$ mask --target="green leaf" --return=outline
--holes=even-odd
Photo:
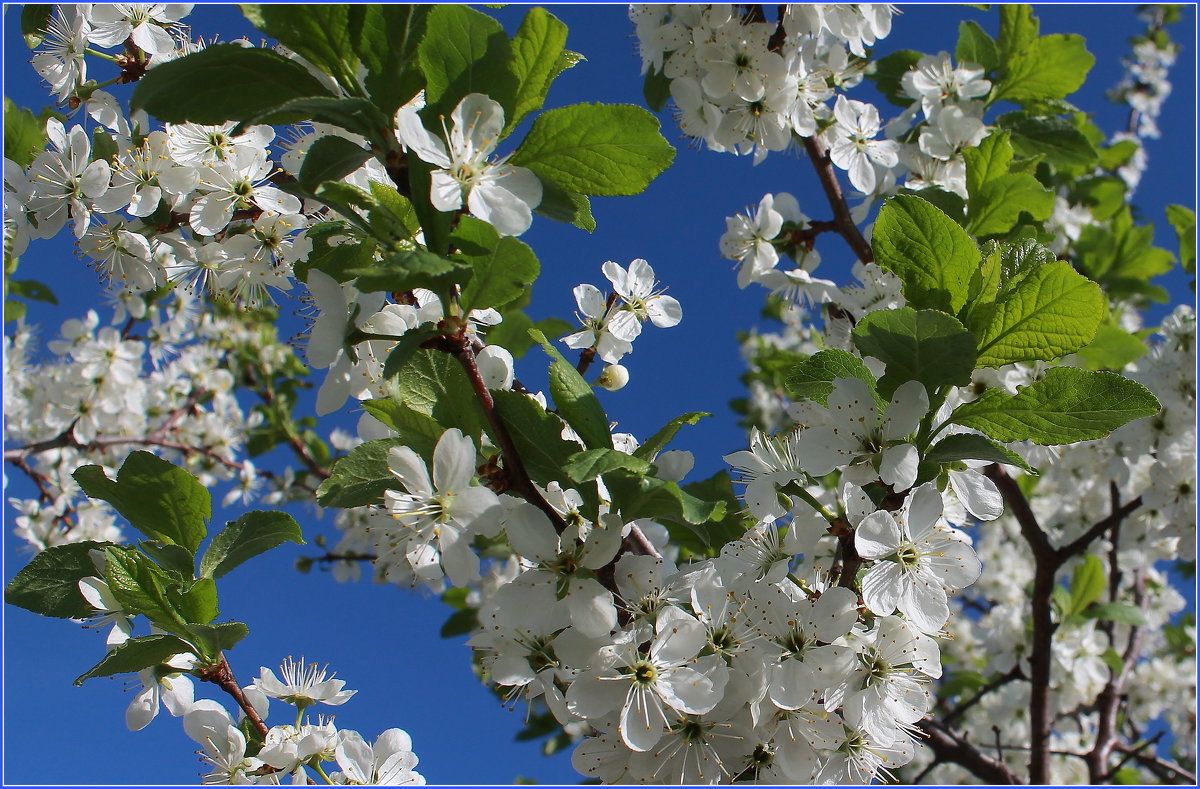
[[[333,95],[300,64],[267,49],[249,48],[230,43],[211,45],[200,51],[151,68],[138,83],[130,100],[131,110],[144,109],[161,122],[218,124],[231,120],[240,121],[296,98]]]
[[[1190,274],[1194,274],[1196,269],[1196,216],[1194,211],[1182,205],[1172,204],[1166,206],[1167,219],[1177,233],[1180,249],[1179,257],[1184,271]]]
[[[236,520],[227,523],[225,528],[216,534],[200,561],[200,576],[207,578],[220,578],[244,562],[285,542],[305,544],[300,527],[293,517],[284,512],[274,511],[252,511],[244,514]]]
[[[46,147],[45,122],[37,117],[29,110],[18,106],[6,96],[4,102],[4,157],[10,159],[23,168],[27,168]],[[26,5],[25,10],[37,7]]]
[[[480,435],[484,418],[471,384],[459,362],[448,353],[420,348],[402,369],[396,380],[396,396],[411,409],[431,417],[445,428],[457,427],[467,436],[476,438]]]
[[[195,571],[195,554],[182,546],[163,543],[156,540],[144,540],[137,543],[139,549],[157,563],[165,569],[178,572],[186,577],[192,577]]]
[[[1012,173],[990,180],[968,200],[968,215],[967,232],[979,236],[1005,233],[1015,226],[1024,212],[1036,221],[1045,221],[1053,213],[1054,195],[1033,176],[1025,173]]]
[[[591,211],[590,201],[587,196],[566,189],[545,175],[538,175],[543,187],[543,195],[535,213],[555,221],[568,223],[590,232],[594,231],[596,223]]]
[[[317,491],[318,502],[324,507],[347,508],[381,503],[385,489],[403,490],[398,478],[388,469],[388,455],[391,448],[406,445],[405,439],[386,438],[368,441],[356,447],[333,464],[329,478],[322,482]]]
[[[873,64],[873,70],[866,75],[875,83],[878,90],[894,105],[906,107],[913,103],[914,99],[906,95],[902,86],[902,79],[907,72],[913,69],[924,55],[920,52],[906,49],[897,51],[877,60]]]
[[[719,517],[714,515],[713,519],[698,528],[690,529],[688,534],[698,536],[701,542],[699,553],[703,553],[706,546],[709,555],[716,556],[724,545],[739,538],[745,533],[746,525],[743,520],[742,504],[735,494],[731,478],[727,470],[721,470],[709,478],[681,486],[684,492],[701,500],[709,502],[722,502],[725,506],[724,513]],[[676,539],[677,531],[672,529],[672,540]]]
[[[14,321],[18,320],[26,314],[27,310],[27,306],[25,303],[9,299],[5,301],[4,310],[4,318],[5,322]]]
[[[249,634],[249,628],[245,623],[233,621],[216,624],[212,626],[217,632],[219,646],[222,651],[227,650],[232,648]]]
[[[513,115],[518,84],[511,44],[500,23],[488,16],[465,6],[451,5],[437,5],[428,13],[425,35],[417,49],[420,66],[426,78],[427,111],[423,115],[437,126],[438,115],[448,116],[464,97],[472,92],[485,94],[502,105],[506,118]]]
[[[1009,12],[1002,6],[1000,46],[1002,63],[1000,79],[994,85],[988,99],[989,103],[1004,99],[1020,103],[1029,103],[1064,98],[1081,87],[1095,59],[1088,51],[1083,37],[1072,34],[1056,34],[1038,37],[1038,24],[1025,5]]]
[[[1036,40],[1039,34],[1039,22],[1033,15],[1031,6],[1024,4],[1001,4],[999,7],[1000,21],[998,49],[1002,62],[1006,61]]]
[[[966,167],[966,185],[969,194],[977,194],[988,181],[1007,175],[1011,172],[1010,166],[1013,158],[1013,152],[1009,133],[1005,131],[996,131],[983,139],[978,146],[964,149],[962,153]]]
[[[28,47],[33,49],[40,45],[45,38],[45,34],[53,13],[54,5],[50,4],[24,4],[21,13],[21,32]],[[7,141],[7,128],[5,137]],[[8,111],[6,107],[6,117]]]
[[[129,548],[110,546],[105,549],[106,561],[104,577],[112,593],[125,611],[131,615],[142,613],[161,629],[181,635],[186,633],[186,622],[180,610],[180,594],[167,592],[169,587],[178,587],[182,576],[169,574],[141,553]]]
[[[1140,608],[1129,604],[1113,603],[1101,604],[1093,603],[1081,612],[1083,617],[1105,621],[1112,621],[1132,626],[1147,626],[1148,622]]]
[[[1174,258],[1167,250],[1152,246],[1154,231],[1153,225],[1134,225],[1130,207],[1124,206],[1107,225],[1096,223],[1085,226],[1074,246],[1077,256],[1077,263],[1082,273],[1103,285],[1111,298],[1120,298],[1135,294],[1151,293],[1150,278],[1171,270]]]
[[[954,314],[964,305],[970,280],[980,261],[979,251],[970,236],[952,219],[927,202],[913,196],[896,196],[887,201],[881,209],[873,231],[872,246],[878,265],[901,278],[907,303],[916,309],[931,308]]]
[[[442,638],[452,638],[474,632],[479,627],[476,609],[463,609],[451,614],[441,628],[439,633]]]
[[[630,105],[578,104],[546,111],[538,116],[529,132],[512,158],[510,163],[528,168],[540,177],[551,179],[565,189],[587,195],[613,196],[639,194],[673,162],[674,150],[660,133],[658,119],[644,109]]]
[[[424,84],[424,78],[418,67],[416,53],[420,42],[425,35],[427,19],[433,5],[389,4],[354,5],[350,6],[350,32],[353,48],[367,68],[364,84],[369,94],[389,121],[399,106],[411,99]]]
[[[152,539],[181,546],[194,553],[207,533],[205,521],[211,517],[211,496],[205,487],[190,473],[148,452],[138,450],[130,454],[120,469],[115,482],[106,476],[102,467],[94,465],[83,466],[71,474],[89,497],[107,501],[135,528]]]
[[[1125,204],[1127,186],[1121,179],[1111,176],[1094,176],[1094,177],[1077,180],[1072,187],[1071,203],[1081,203],[1087,206],[1095,218],[1105,220],[1112,218]]]
[[[135,673],[150,667],[161,665],[174,656],[180,654],[195,654],[195,648],[187,642],[173,635],[159,634],[141,637],[132,638],[112,648],[98,664],[75,680],[73,684],[80,685],[87,679],[125,673]]]
[[[453,283],[467,282],[474,270],[469,265],[442,257],[425,249],[418,248],[413,250],[393,252],[380,261],[345,272],[357,278],[356,286],[360,292],[401,292],[421,287],[442,293]]]
[[[632,455],[652,463],[658,455],[670,442],[682,426],[695,424],[702,418],[712,416],[710,412],[689,412],[673,419],[661,428],[634,451]]]
[[[5,588],[4,596],[5,602],[43,616],[76,619],[83,619],[96,612],[83,597],[77,584],[83,578],[100,575],[90,555],[91,550],[102,550],[113,543],[86,541],[54,546],[39,553],[15,575]]]
[[[981,367],[997,367],[1019,361],[1051,360],[1076,351],[1092,341],[1107,312],[1107,302],[1099,286],[1080,274],[1066,261],[1057,261],[1032,268],[1012,289],[1003,289],[997,298],[988,324],[974,327],[979,335],[979,354],[976,364]]]
[[[219,613],[218,600],[215,581],[211,578],[199,578],[188,584],[179,599],[178,608],[185,621],[190,624],[196,624],[205,625],[212,621]]]
[[[555,347],[549,343],[541,332],[531,329],[530,334],[543,348],[553,361],[549,370],[550,392],[559,414],[578,434],[588,448],[612,448],[612,439],[608,420],[601,405],[592,388],[570,363],[566,361]]]
[[[876,396],[878,405],[881,409],[887,404],[876,392],[877,383],[874,376],[859,357],[839,349],[827,349],[811,356],[791,370],[786,379],[786,385],[790,394],[797,399],[810,399],[823,406],[827,405],[828,396],[833,390],[833,381],[838,378],[853,377],[861,379]]]
[[[1100,324],[1093,340],[1087,345],[1077,351],[1087,369],[1096,370],[1106,369],[1117,371],[1124,369],[1128,364],[1146,354],[1149,349],[1143,340],[1121,328],[1110,320]]]
[[[357,170],[368,160],[372,158],[372,153],[351,141],[337,135],[329,135],[318,138],[309,148],[297,179],[301,186],[314,192],[324,181],[338,181]]]
[[[641,474],[649,474],[653,468],[648,461],[613,449],[599,448],[575,453],[564,466],[564,470],[573,482],[582,484],[615,470],[621,469]]]
[[[979,460],[1015,466],[1032,475],[1038,473],[1020,455],[990,439],[982,435],[967,433],[957,433],[945,437],[929,450],[925,455],[924,460],[941,464],[961,460]]]
[[[725,502],[707,502],[685,492],[675,483],[624,472],[613,472],[604,479],[612,497],[613,507],[619,511],[626,522],[643,518],[666,519],[693,525],[701,525],[724,517],[726,506]]]
[[[1100,167],[1106,171],[1114,171],[1118,168],[1128,163],[1140,148],[1139,144],[1132,140],[1123,140],[1099,149]]]
[[[424,234],[426,247],[433,254],[448,254],[449,236],[453,225],[455,213],[438,211],[431,203],[431,174],[435,166],[425,162],[418,157],[408,157],[409,189],[414,211],[419,220]]]
[[[951,416],[951,422],[979,430],[1002,442],[1027,440],[1042,445],[1065,444],[1101,438],[1117,428],[1135,419],[1154,415],[1159,409],[1158,401],[1144,386],[1114,373],[1085,371],[1073,368],[1058,367],[1048,370],[1043,379],[1020,389],[1016,395],[1009,395],[997,389],[988,389],[977,400],[959,406]]]
[[[670,96],[670,88],[671,80],[660,70],[651,67],[646,74],[643,85],[643,95],[648,107],[656,113],[662,110]]]
[[[375,243],[349,240],[334,246],[314,240],[314,247],[307,259],[296,263],[294,269],[296,278],[302,281],[307,281],[308,273],[313,269],[320,270],[339,282],[345,282],[355,278],[354,271],[369,270],[374,263],[374,255],[378,247]],[[308,235],[312,238],[312,231]]]
[[[1020,156],[1028,157],[1041,155],[1046,162],[1060,169],[1087,169],[1095,166],[1099,160],[1099,153],[1089,139],[1068,119],[1057,117],[1027,117],[1022,113],[1014,113],[997,118],[998,125],[1010,132],[1013,150]]]
[[[50,288],[43,283],[33,280],[9,280],[7,284],[9,295],[13,295],[28,299],[57,305],[58,301]]]
[[[996,43],[978,24],[972,21],[965,21],[960,23],[958,40],[955,53],[955,57],[960,67],[965,63],[974,63],[984,68],[986,73],[995,70],[1000,64]]]
[[[243,120],[233,130],[234,135],[241,134],[245,127],[256,124],[267,124],[272,125],[309,120],[331,124],[361,135],[370,136],[381,125],[385,126],[390,122],[375,106],[365,99],[355,98],[337,98],[326,96],[316,96],[292,99]]]
[[[388,427],[398,433],[398,437],[419,455],[430,460],[437,442],[445,431],[431,416],[414,410],[403,403],[389,398],[366,400],[362,404],[365,410]]]
[[[939,698],[948,699],[964,696],[969,693],[973,693],[986,685],[986,680],[982,674],[972,671],[957,671],[948,679],[943,679],[937,689]]]
[[[1107,586],[1107,581],[1103,562],[1097,556],[1087,554],[1073,572],[1069,588],[1070,596],[1070,607],[1066,614],[1080,614],[1090,605],[1102,596]]]
[[[369,211],[369,224],[379,237],[396,239],[413,239],[421,227],[413,205],[406,197],[402,195],[391,185],[370,181],[369,188],[377,204]]]
[[[277,40],[335,79],[345,89],[350,90],[356,87],[356,73],[358,60],[351,45],[349,6],[342,4],[306,4],[271,3],[239,5],[244,15],[256,28]]]
[[[519,456],[534,481],[544,485],[551,481],[557,481],[569,487],[572,483],[564,469],[569,458],[579,451],[579,445],[561,438],[564,425],[562,420],[542,408],[537,402],[527,395],[509,390],[490,390],[496,411],[506,426]]]
[[[967,330],[952,316],[933,310],[914,310],[910,306],[895,310],[879,310],[868,314],[854,327],[853,334],[855,345],[864,356],[873,356],[886,364],[886,374],[879,381],[878,392],[888,399],[903,382],[910,380],[920,381],[929,393],[946,384],[968,385],[975,366],[975,336]]]
[[[513,67],[517,80],[515,108],[508,118],[501,137],[506,137],[528,113],[541,109],[551,84],[559,72],[558,65],[567,37],[567,26],[543,8],[533,7],[526,15],[511,42],[513,58]]]
[[[1124,662],[1118,653],[1110,646],[1102,653],[1101,658],[1114,674],[1120,674],[1124,667]],[[1118,780],[1117,783],[1123,783]]]
[[[462,292],[461,303],[464,311],[504,306],[529,291],[540,272],[539,262],[532,249],[519,239],[509,236],[501,237],[491,224],[468,217],[463,217],[451,237],[451,244],[460,250],[455,256],[472,266],[475,272]]]
[[[441,335],[436,329],[429,328],[425,329],[411,329],[405,332],[388,353],[382,373],[384,379],[390,379],[396,376],[404,366],[422,346],[426,342],[432,338]]]

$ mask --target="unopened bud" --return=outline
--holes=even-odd
[[[629,371],[620,364],[610,364],[605,367],[601,374],[594,383],[595,386],[601,387],[609,391],[617,391],[623,388],[628,382],[629,378]]]

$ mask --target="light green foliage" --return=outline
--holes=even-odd
[[[1147,353],[1149,349],[1145,342],[1137,336],[1122,329],[1110,318],[1099,326],[1093,340],[1087,345],[1076,352],[1086,369],[1099,370],[1104,369],[1119,371],[1129,364]]]
[[[529,9],[511,43],[514,70],[518,81],[514,110],[508,114],[503,135],[510,133],[528,113],[541,109],[551,84],[563,67],[571,67],[576,61],[568,59],[567,64],[560,65],[567,36],[567,26],[540,6]]]
[[[955,315],[965,304],[970,280],[979,263],[979,252],[974,242],[964,229],[928,202],[913,196],[897,196],[886,202],[880,211],[872,236],[872,247],[877,263],[883,268],[896,274],[904,284],[904,294],[909,305],[918,309],[935,309]]]
[[[1179,243],[1181,265],[1187,273],[1194,274],[1196,269],[1196,217],[1194,211],[1184,206],[1174,204],[1166,206],[1166,213],[1168,221],[1176,231]]]
[[[998,43],[1000,76],[988,97],[989,102],[1004,100],[1022,103],[1064,98],[1080,88],[1094,62],[1094,57],[1087,51],[1084,39],[1075,34],[1039,36],[1039,24],[1030,7],[1023,5],[1000,5],[1001,26]]]
[[[1009,132],[1013,149],[1021,157],[1041,156],[1046,162],[1061,170],[1081,171],[1095,166],[1099,160],[1099,154],[1094,145],[1088,138],[1071,120],[1060,117],[1042,117],[1025,113],[1011,113],[997,118],[997,124]]]
[[[396,396],[412,410],[428,415],[445,428],[458,428],[467,436],[478,439],[483,425],[483,414],[475,398],[471,384],[458,361],[448,353],[420,348],[402,369],[396,380]]]
[[[522,296],[530,289],[541,271],[537,257],[529,246],[515,237],[507,236],[501,237],[491,224],[468,217],[462,217],[451,238],[451,243],[457,249],[456,258],[470,264],[475,271],[461,294],[461,303],[464,311],[504,306]]]
[[[947,384],[968,385],[975,366],[975,337],[952,316],[935,310],[914,310],[910,306],[897,310],[882,310],[869,313],[855,327],[853,333],[855,345],[864,356],[873,356],[886,364],[886,374],[878,381],[878,392],[883,397],[888,399],[903,382],[910,380],[920,381],[930,393]]]
[[[1001,442],[1028,440],[1041,445],[1065,444],[1100,438],[1130,421],[1155,414],[1160,406],[1155,397],[1142,385],[1113,373],[1088,371],[1071,368],[1059,367],[1048,370],[1043,379],[1021,389],[1014,396],[995,389],[987,390],[975,401],[961,405],[952,413],[951,422],[979,430]]]
[[[6,586],[4,596],[5,602],[44,616],[74,619],[83,619],[94,611],[80,593],[78,583],[83,578],[97,575],[98,571],[90,555],[91,550],[101,550],[112,543],[85,541],[51,547],[37,554]]]
[[[1054,195],[1029,173],[1011,171],[1013,152],[1007,133],[995,133],[984,139],[978,147],[965,150],[963,154],[966,164],[968,194],[966,231],[977,236],[1004,233],[1015,226],[1022,213],[1027,213],[1036,221],[1047,220],[1053,211]]]
[[[177,636],[164,634],[157,634],[130,639],[112,648],[96,666],[74,680],[74,685],[82,685],[84,681],[91,678],[109,676],[122,673],[135,673],[147,668],[161,664],[175,655],[192,653],[196,651],[195,647]]]
[[[976,23],[972,21],[965,21],[960,23],[959,30],[959,37],[955,52],[955,58],[960,63],[967,62],[976,64],[984,68],[985,72],[990,72],[997,68],[1000,63],[996,42]]]
[[[833,381],[838,378],[855,377],[863,381],[875,395],[877,405],[881,410],[887,403],[878,395],[876,379],[860,358],[840,349],[828,349],[819,352],[793,368],[786,378],[786,385],[792,396],[798,399],[810,399],[823,405],[827,404],[828,395],[833,391]]]
[[[1134,225],[1130,207],[1124,206],[1108,224],[1091,224],[1084,227],[1074,247],[1079,268],[1086,275],[1103,286],[1111,298],[1121,298],[1138,295],[1163,302],[1167,294],[1160,287],[1149,284],[1150,279],[1171,269],[1175,258],[1168,250],[1153,246],[1154,227],[1150,225]]]
[[[169,544],[179,545],[194,553],[207,533],[206,521],[211,517],[211,496],[194,476],[146,451],[135,451],[129,455],[118,472],[116,481],[109,479],[100,466],[90,465],[79,468],[72,475],[87,495],[107,501],[135,528],[148,537]]]
[[[335,79],[344,90],[354,92],[357,88],[356,72],[359,61],[352,43],[350,28],[351,6],[343,4],[270,4],[244,4],[240,6],[247,20],[258,29],[277,40]]]
[[[424,36],[417,48],[419,63],[426,80],[426,110],[422,113],[427,125],[440,131],[439,115],[448,115],[468,93],[483,93],[503,106],[506,119],[514,113],[519,79],[514,71],[512,46],[501,25],[489,16],[464,6],[450,5],[436,5],[429,12]]]
[[[639,194],[673,162],[674,150],[661,134],[658,120],[644,109],[629,105],[577,104],[547,111],[539,115],[512,159],[512,164],[528,168],[544,180],[552,181],[564,189],[586,195],[610,196]]]
[[[665,448],[684,425],[694,425],[701,419],[713,415],[705,412],[691,412],[674,418],[641,444],[632,454],[647,461],[653,462],[659,453]]]
[[[549,370],[551,395],[559,414],[579,434],[588,448],[612,448],[612,439],[607,417],[592,388],[577,371],[539,331],[532,329],[530,334],[553,360]]]
[[[4,156],[24,168],[28,167],[45,147],[46,143],[45,128],[45,118],[39,118],[26,108],[19,107],[6,96],[4,102]]]
[[[347,508],[380,503],[386,489],[404,490],[399,481],[388,469],[388,454],[392,448],[407,445],[407,439],[385,438],[368,441],[356,447],[334,464],[329,478],[322,482],[316,493],[318,502],[325,507]]]
[[[575,453],[566,464],[563,470],[574,483],[582,484],[615,470],[622,469],[641,474],[648,474],[654,470],[650,462],[614,449],[598,448]]]
[[[491,390],[497,414],[504,421],[514,445],[532,479],[543,485],[551,481],[557,481],[568,487],[573,484],[565,469],[568,459],[579,450],[579,445],[561,438],[564,422],[553,414],[547,412],[529,396],[509,390]]]
[[[200,573],[202,577],[215,579],[221,577],[244,562],[285,542],[304,543],[300,527],[290,515],[276,511],[255,511],[243,515],[236,520],[228,523],[224,529],[216,534],[200,561]]]

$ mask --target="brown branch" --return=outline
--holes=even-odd
[[[222,655],[220,664],[212,668],[200,671],[198,675],[201,680],[215,684],[223,690],[230,694],[257,730],[265,737],[270,730],[245,695],[237,681],[225,656]]]
[[[546,514],[558,534],[562,534],[567,527],[565,520],[540,493],[525,468],[505,423],[496,410],[494,401],[479,371],[472,342],[464,331],[456,335],[444,337],[439,349],[450,353],[458,360],[466,373],[476,397],[492,429],[493,435],[500,449],[508,479],[508,490],[517,494]]]
[[[828,152],[816,137],[805,137],[801,138],[834,214],[833,224],[836,230],[845,240],[860,260],[867,263],[874,262],[874,257],[870,246],[858,229],[852,218]]]
[[[1003,761],[997,760],[982,753],[964,739],[933,719],[926,719],[918,722],[917,726],[927,737],[926,743],[933,751],[937,762],[951,762],[961,765],[973,774],[988,783],[1006,785],[1022,784],[1022,782]]]
[[[1095,524],[1082,535],[1066,545],[1057,550],[1063,561],[1082,552],[1096,539],[1106,532],[1112,529],[1127,517],[1142,506],[1142,500],[1140,496],[1120,506],[1115,483],[1110,483],[1113,502],[1113,507],[1110,515]]]
[[[1138,749],[1132,749],[1120,744],[1115,749],[1124,754],[1129,754],[1140,764],[1148,769],[1163,782],[1174,783],[1185,785],[1198,783],[1196,774],[1175,763],[1150,754],[1143,753]]]
[[[317,462],[310,450],[295,432],[292,426],[290,413],[281,413],[284,432],[287,437],[287,442],[297,457],[311,473],[323,480],[330,477],[331,473]],[[277,398],[268,376],[258,374],[264,371],[247,364],[246,368],[247,376],[250,380],[251,385],[262,384],[255,391],[268,407],[276,408]]]
[[[1154,745],[1166,734],[1166,730],[1161,730],[1156,735],[1124,753],[1120,761],[1110,769],[1104,777],[1104,780],[1110,780],[1130,761],[1143,751],[1148,748]]]

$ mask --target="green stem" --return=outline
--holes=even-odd
[[[305,708],[303,705],[297,705],[297,713],[295,722],[294,726],[298,729],[302,726],[303,713]]]
[[[326,773],[318,761],[318,763],[311,765],[317,772],[321,777],[327,785],[333,785],[334,782],[332,780]]]
[[[798,483],[792,482],[779,490],[786,495],[794,495],[802,499],[817,511],[822,517],[831,522],[835,520],[836,516],[832,514],[826,509],[810,494]]]
[[[85,53],[100,57],[115,63],[117,62],[117,58],[109,54],[90,48],[85,48]]]

